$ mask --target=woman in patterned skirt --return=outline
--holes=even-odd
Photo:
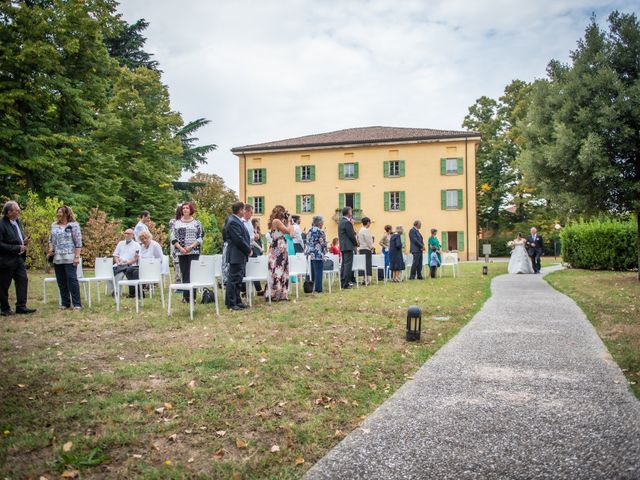
[[[273,209],[268,223],[268,227],[271,233],[272,242],[268,255],[268,265],[269,275],[265,297],[273,301],[288,300],[289,276],[288,245],[285,238],[285,234],[293,235],[293,225],[290,225],[290,219],[289,214],[284,207],[280,205],[276,205]]]

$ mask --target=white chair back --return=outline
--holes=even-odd
[[[404,256],[405,266],[409,268],[410,268],[413,262],[413,254],[409,253]]]
[[[197,284],[210,284],[214,282],[214,256],[203,255],[197,260],[192,260],[190,268],[190,283]]]
[[[259,256],[254,258],[250,257],[246,265],[246,272],[245,276],[252,278],[266,278],[268,274],[267,256]]]
[[[458,264],[458,258],[457,253],[456,253],[449,252],[445,253],[442,259],[442,265],[454,265]]]
[[[153,281],[158,282],[161,278],[161,259],[153,258],[143,258],[139,260],[139,279],[143,284],[145,280],[146,281]]]
[[[327,257],[333,261],[333,271],[335,272],[339,272],[340,270],[340,256],[338,255],[329,253],[328,255],[327,253]]]
[[[222,275],[222,254],[213,255],[214,276],[217,277],[221,277]]]
[[[375,267],[384,267],[384,255],[382,254],[375,254],[377,255],[372,255],[372,266]]]
[[[355,271],[360,270],[365,271],[366,269],[366,258],[364,254],[357,254],[353,256],[353,260],[352,269]]]
[[[80,258],[76,270],[77,278],[79,279],[83,279],[84,277],[84,275],[82,265],[82,258]]]
[[[163,255],[162,258],[161,274],[164,275],[169,275],[170,273],[169,260],[169,256],[167,255]]]
[[[95,260],[95,264],[94,271],[95,277],[102,278],[109,278],[113,276],[113,257],[97,257]]]
[[[307,260],[305,256],[296,254],[298,255],[293,256],[289,256],[289,275],[292,276],[303,275],[307,273]]]

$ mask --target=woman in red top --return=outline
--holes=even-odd
[[[339,240],[336,236],[332,241],[331,245],[329,249],[329,253],[341,256],[341,253],[339,245]]]

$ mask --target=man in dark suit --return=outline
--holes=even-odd
[[[342,254],[341,277],[341,284],[343,289],[352,288],[352,275],[353,255],[357,248],[357,240],[352,221],[352,207],[345,207],[342,211],[342,218],[339,223],[338,228],[338,233],[340,248]]]
[[[37,311],[26,307],[27,300],[28,280],[25,261],[26,257],[26,251],[29,237],[25,236],[22,226],[19,220],[20,208],[17,202],[11,201],[5,203],[0,221],[0,315],[5,316],[13,315],[14,313],[27,314]],[[11,310],[9,302],[9,289],[12,279],[15,283],[16,297],[16,307],[15,312]]]
[[[526,243],[527,251],[529,256],[530,256],[534,273],[540,273],[541,265],[540,259],[543,252],[543,237],[537,234],[537,230],[534,226],[531,230],[531,234],[527,236]]]
[[[409,231],[410,248],[410,252],[413,256],[413,262],[411,268],[409,280],[417,279],[422,279],[424,242],[423,238],[420,232],[421,224],[421,220],[416,220],[413,225],[413,228]]]
[[[246,263],[248,258],[252,253],[250,245],[250,236],[241,218],[244,210],[244,202],[237,202],[232,205],[232,214],[226,220],[223,237],[227,243],[226,260],[229,266],[228,275],[228,279],[225,298],[225,304],[229,309],[236,310],[240,310],[248,307],[241,300],[240,296],[242,281]]]

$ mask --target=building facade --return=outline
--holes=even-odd
[[[233,148],[232,152],[239,157],[240,183],[240,198],[253,206],[265,232],[271,210],[278,204],[301,216],[301,227],[308,229],[315,214],[324,216],[328,241],[337,236],[337,225],[342,207],[352,206],[357,225],[365,215],[372,220],[371,230],[376,244],[383,234],[385,225],[402,226],[408,231],[416,219],[422,220],[422,232],[426,242],[431,228],[436,228],[444,251],[458,251],[461,260],[477,259],[476,190],[476,152],[481,137],[477,132],[384,127],[363,127]]]

